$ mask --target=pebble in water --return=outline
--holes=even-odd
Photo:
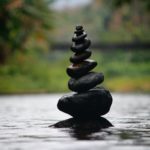
[[[103,115],[107,113],[110,109],[112,102],[112,97],[109,91],[102,87],[96,87],[96,86],[104,81],[104,75],[101,73],[91,72],[91,70],[95,68],[97,66],[97,62],[88,58],[91,56],[91,52],[88,48],[90,47],[91,42],[87,37],[87,35],[84,30],[82,26],[78,25],[75,30],[74,35],[72,39],[72,44],[71,49],[74,53],[74,54],[71,58],[70,56],[70,61],[72,64],[66,69],[67,73],[71,78],[68,83],[68,85],[69,89],[77,93],[72,93],[61,98],[59,100],[57,105],[58,109],[68,114],[69,114],[75,118],[81,119],[89,119],[98,118]]]

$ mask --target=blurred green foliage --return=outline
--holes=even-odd
[[[34,51],[30,51],[25,55],[19,52],[16,53],[7,65],[0,67],[0,93],[6,94],[19,93],[37,93],[42,92],[40,93],[49,92],[69,92],[67,85],[69,78],[66,72],[66,67],[70,65],[69,58],[72,54],[71,52],[67,52],[59,51],[51,52],[51,55],[34,54]],[[108,52],[104,52],[94,51],[92,58],[97,61],[99,65],[94,70],[98,72],[103,72],[105,76],[105,80],[103,85],[112,91],[123,92],[150,92],[150,59],[149,60],[150,52],[148,51],[130,51],[124,52],[126,51],[117,50],[119,51]]]
[[[83,24],[84,28],[92,42],[109,42],[113,43],[120,42],[146,42],[150,41],[150,18],[149,11],[150,4],[149,0],[93,0],[92,3],[81,8],[75,8],[58,11],[51,11],[50,6],[54,0],[1,0],[0,3],[0,77],[0,93],[11,93],[56,92],[64,92],[68,91],[67,83],[69,79],[65,70],[69,64],[69,58],[72,54],[71,52],[53,51],[49,49],[50,43],[53,42],[69,42],[71,39],[73,34],[73,30],[76,24]],[[117,50],[110,52],[100,52],[96,51],[93,53],[93,57],[99,64],[95,70],[98,72],[104,72],[105,78],[106,79],[104,83],[106,87],[113,91],[124,92],[130,92],[134,91],[141,92],[150,92],[150,51],[133,51]],[[52,27],[55,27],[52,32]]]
[[[46,39],[47,37],[45,30],[47,29],[51,29],[52,25],[51,17],[52,19],[51,13],[52,13],[49,7],[49,6],[52,1],[53,0],[5,0],[1,0],[0,3],[0,63],[5,63],[6,60],[9,55],[12,55],[13,52],[17,50],[22,51],[25,47],[25,45],[28,46],[26,42],[30,40],[31,36],[35,38],[42,39]]]

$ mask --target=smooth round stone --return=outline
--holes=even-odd
[[[84,31],[84,33],[78,36],[74,36],[72,39],[73,42],[78,42],[83,41],[86,37],[87,35]]]
[[[84,60],[82,63],[78,64],[74,64],[68,67],[67,70],[66,69],[68,75],[73,78],[78,78],[86,74],[94,68],[95,68],[97,64],[98,63],[93,60],[87,59],[88,60]]]
[[[70,60],[71,62],[76,64],[79,63],[88,58],[91,56],[91,51],[87,50],[81,53],[76,53],[74,56],[70,57]]]
[[[57,105],[58,109],[76,118],[86,119],[97,118],[107,113],[110,109],[112,102],[112,96],[111,96],[109,91],[103,88],[95,88],[83,93],[77,93],[64,96],[61,98],[59,100]]]
[[[84,30],[82,29],[80,30],[76,30],[74,33],[78,36],[83,34]]]
[[[76,53],[79,53],[84,51],[89,48],[90,44],[91,46],[91,41],[88,39],[84,39],[83,43],[79,44],[73,43],[72,47],[71,45],[71,50]]]
[[[78,35],[80,35],[84,32],[83,27],[84,26],[78,25],[77,24],[75,33]]]
[[[88,90],[93,88],[97,85],[103,82],[104,80],[104,75],[101,73],[89,72],[87,75],[83,76],[82,77],[77,79],[73,78],[70,79],[68,83],[68,86],[70,90],[77,92],[83,92],[88,91]]]
[[[76,28],[76,30],[82,30],[83,28],[83,26],[81,25],[77,25]]]

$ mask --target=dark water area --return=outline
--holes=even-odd
[[[49,126],[61,121],[65,120],[70,118],[70,116],[59,111],[58,111],[56,106],[58,99],[64,94],[48,94],[38,95],[0,96],[0,150],[34,150],[32,149],[41,150],[97,150],[101,149],[110,150],[150,150],[150,95],[146,94],[126,94],[112,93],[114,100],[110,111],[107,115],[103,116],[106,119],[114,126],[112,127],[95,130],[83,130],[89,126],[85,123],[83,129],[76,129],[68,127],[66,128],[59,128],[49,127]]]

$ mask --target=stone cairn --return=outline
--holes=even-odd
[[[67,74],[71,77],[68,83],[68,88],[74,92],[76,92],[64,96],[60,98],[57,105],[58,109],[78,119],[95,119],[100,117],[108,112],[111,106],[112,102],[112,97],[108,90],[102,87],[96,87],[96,86],[104,81],[104,75],[101,73],[92,72],[91,70],[97,66],[97,62],[88,58],[91,56],[91,52],[88,48],[90,47],[91,43],[91,41],[87,38],[87,34],[84,31],[82,26],[78,25],[75,30],[74,35],[72,39],[73,45],[72,43],[71,50],[75,53],[71,58],[70,56],[70,61],[72,64],[67,69]]]

